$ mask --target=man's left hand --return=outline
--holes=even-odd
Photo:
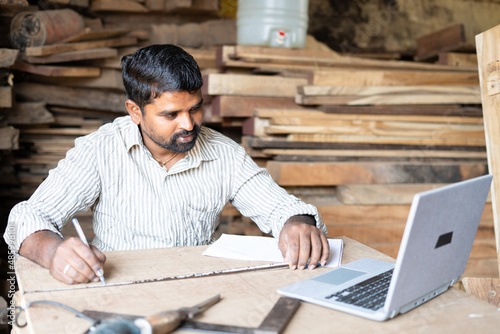
[[[304,269],[307,265],[309,269],[314,269],[318,264],[325,265],[329,255],[329,246],[326,237],[322,231],[316,227],[314,217],[310,216],[292,216],[285,224],[279,236],[279,247],[285,260],[290,265],[290,269]]]

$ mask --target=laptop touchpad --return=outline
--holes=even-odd
[[[338,268],[336,269],[324,274],[317,277],[313,278],[313,280],[328,284],[339,285],[344,283],[355,278],[366,274],[365,272],[354,270],[343,268]]]

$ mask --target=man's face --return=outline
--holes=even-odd
[[[143,134],[143,139],[147,147],[153,143],[161,147],[174,152],[183,153],[191,150],[194,146],[200,130],[200,127],[203,121],[203,101],[200,89],[196,93],[192,94],[188,92],[166,92],[155,99],[153,103],[149,104],[144,107],[144,115],[140,114],[140,127]]]

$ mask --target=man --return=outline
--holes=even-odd
[[[211,242],[222,208],[229,201],[245,216],[252,218],[263,232],[279,237],[279,247],[291,269],[314,268],[317,263],[325,264],[329,254],[325,227],[315,207],[307,204],[288,194],[274,182],[266,170],[258,167],[238,144],[217,132],[203,126],[202,76],[194,58],[180,48],[172,45],[152,45],[122,58],[122,73],[127,96],[126,106],[129,116],[120,117],[91,134],[77,139],[75,145],[59,163],[28,201],[19,203],[12,209],[4,238],[13,250],[49,269],[53,277],[68,284],[98,281],[105,261],[104,251],[178,246],[203,245]],[[77,238],[64,239],[59,231],[75,212],[93,209],[95,238],[90,249]]]

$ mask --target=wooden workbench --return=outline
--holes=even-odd
[[[53,279],[47,270],[21,257],[16,262],[16,271],[20,291],[19,296],[22,303],[38,300],[50,300],[63,303],[81,311],[85,309],[146,316],[160,311],[193,305],[220,293],[223,299],[195,319],[199,321],[231,325],[257,327],[280,296],[275,292],[278,288],[323,272],[329,268],[319,268],[314,270],[292,271],[285,269],[278,269],[181,280],[99,288],[59,291],[22,293],[31,290],[64,288],[68,286]],[[441,333],[445,332],[468,333],[494,333],[500,328],[500,310],[455,288],[452,289],[412,311],[388,321],[379,323],[303,302],[286,329],[284,333],[385,333]],[[206,257],[201,255],[206,246],[114,252],[106,252],[105,274],[107,283],[111,283],[154,278],[255,265],[262,262],[254,262]],[[28,326],[23,329],[16,329],[15,333],[82,333],[91,325],[88,321],[77,318],[70,312],[48,305],[36,305],[26,311]],[[389,257],[351,239],[342,237],[345,243],[343,264],[365,257],[392,261]]]

